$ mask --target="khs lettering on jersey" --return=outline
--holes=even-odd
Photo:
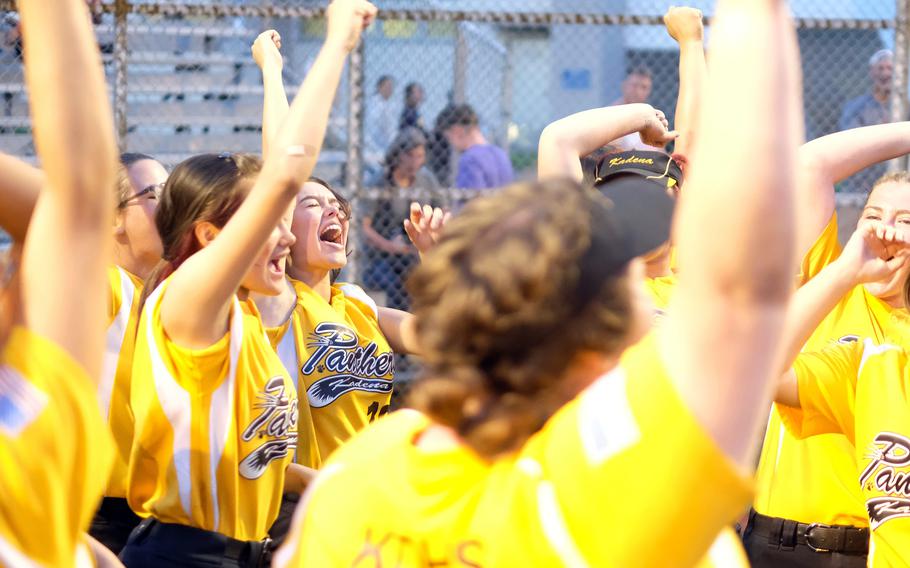
[[[333,322],[323,322],[316,326],[307,345],[313,352],[301,368],[303,374],[323,373],[327,371],[333,373],[312,383],[306,391],[310,405],[315,408],[321,408],[331,404],[344,394],[356,390],[374,393],[391,393],[393,382],[386,377],[394,373],[394,354],[390,352],[376,355],[378,348],[375,342],[371,342],[365,346],[359,346],[357,334],[347,326]]]
[[[262,476],[271,461],[281,459],[296,450],[297,441],[298,399],[287,396],[283,376],[276,376],[268,381],[264,393],[258,394],[261,401],[255,407],[262,410],[250,423],[242,433],[242,439],[246,442],[250,442],[257,438],[269,440],[259,446],[242,460],[239,466],[240,473],[244,478],[254,480]]]
[[[885,496],[867,499],[867,509],[872,530],[893,518],[910,517],[910,439],[894,433],[883,432],[878,434],[870,445],[867,456],[870,460],[869,464],[860,476],[860,483],[868,490],[874,490],[885,494]]]

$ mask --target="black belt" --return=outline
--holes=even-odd
[[[96,514],[100,517],[107,519],[138,525],[142,519],[130,508],[126,499],[124,498],[104,497],[100,505]]]
[[[192,552],[194,548],[209,548],[213,544],[223,547],[223,559],[235,561],[238,565],[254,568],[270,566],[272,553],[271,540],[267,539],[260,541],[243,541],[231,538],[219,533],[185,525],[164,523],[151,518],[146,520],[134,531],[134,535],[143,531],[147,531],[147,537],[155,539],[160,543],[168,546],[170,550]]]
[[[853,554],[868,554],[869,529],[845,525],[830,525],[818,523],[806,524],[791,520],[761,515],[752,509],[749,519],[751,530],[759,536],[767,536],[769,544],[779,546],[783,548],[794,548],[797,544],[807,546],[818,553],[831,552]]]

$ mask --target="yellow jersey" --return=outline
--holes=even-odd
[[[757,494],[754,507],[761,514],[794,520],[798,522],[869,526],[861,493],[855,477],[856,465],[853,447],[842,434],[834,433],[799,440],[783,426],[777,404],[773,404],[757,473]],[[892,312],[892,308],[859,286],[846,295],[820,324],[804,347],[802,351],[818,351],[832,344],[857,342],[869,337],[879,344]],[[816,244],[814,264],[804,264],[804,275],[817,272],[814,267],[825,262],[838,247],[835,233],[829,226]]]
[[[132,360],[139,315],[139,304],[143,283],[140,278],[117,266],[108,268],[110,288],[109,300],[108,325],[102,373],[98,386],[98,397],[102,413],[107,420],[115,441],[117,452],[105,496],[122,498],[126,496],[126,479],[132,434],[133,423],[129,405],[130,376],[132,371]]]
[[[700,568],[725,568],[740,567],[747,568],[749,564],[741,540],[733,529],[728,526],[723,528],[706,556],[696,565]],[[670,302],[672,292],[678,282],[675,273],[666,276],[645,279],[645,286],[654,304],[654,311],[653,322],[655,326],[659,325]],[[671,252],[671,258],[675,258],[676,247],[672,247]]]
[[[422,566],[691,566],[704,555],[722,527],[733,519],[751,499],[750,482],[723,454],[680,399],[661,366],[653,341],[646,341],[615,370],[601,378],[556,413],[518,452],[489,462],[462,445],[440,450],[419,449],[414,442],[432,423],[426,416],[411,410],[400,411],[364,430],[334,454],[309,492],[288,543],[276,556],[274,566]]]
[[[910,377],[910,359],[905,348],[909,326],[905,321],[898,326],[903,330],[896,334],[886,334],[886,343],[878,345],[871,339],[833,346],[821,352],[801,354],[794,366],[798,379],[801,410],[781,406],[782,418],[788,429],[800,437],[831,433],[840,433],[850,442],[856,460],[852,483],[862,492],[871,532],[868,565],[873,568],[906,566],[910,540],[910,393],[907,388]],[[896,318],[906,320],[906,314],[895,314]]]
[[[141,517],[153,517],[162,522],[182,524],[220,533],[243,541],[262,540],[278,514],[286,469],[293,456],[297,439],[297,396],[293,384],[268,341],[254,303],[233,300],[228,334],[212,345],[198,350],[182,348],[168,339],[160,319],[160,301],[167,288],[167,280],[148,297],[141,319],[134,356],[130,404],[134,419],[134,434],[128,472],[127,497],[130,507]]]
[[[394,375],[394,354],[379,327],[377,306],[358,286],[338,283],[331,286],[331,297],[329,303],[303,282],[291,280],[297,294],[297,304],[288,323],[269,330],[269,337],[300,392],[306,394],[299,424],[299,438],[296,462],[312,468],[320,468],[331,453],[357,432],[389,411]]]
[[[54,567],[90,566],[92,561],[82,539],[102,496],[114,456],[114,444],[99,410],[94,381],[66,352],[53,343],[21,327],[14,329],[5,348],[0,366],[0,515],[0,566],[21,567],[43,566]]]

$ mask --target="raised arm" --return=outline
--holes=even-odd
[[[59,0],[51,9],[44,0],[20,0],[19,7],[24,38],[26,83],[29,91],[35,145],[44,170],[45,181],[33,214],[24,246],[22,269],[22,293],[25,324],[31,330],[59,344],[96,379],[100,374],[106,319],[106,264],[110,258],[113,199],[117,155],[109,99],[105,86],[100,56],[91,26],[87,6],[82,0]]]
[[[538,178],[570,177],[580,182],[584,179],[580,159],[613,140],[638,131],[646,144],[662,146],[675,138],[676,134],[667,130],[667,122],[663,113],[647,104],[629,104],[589,110],[574,114],[549,124],[541,133],[538,150]]]
[[[277,31],[269,30],[260,34],[255,41],[251,49],[253,57],[262,72],[264,92],[263,107],[262,138],[262,158],[267,159],[270,142],[276,138],[283,122],[287,117],[290,109],[285,90],[282,76],[283,62],[280,51],[281,45],[281,38]]]
[[[40,192],[45,180],[43,173],[36,168],[10,155],[0,154],[0,199],[3,205],[0,209],[0,227],[10,234],[14,241],[23,242],[26,235],[31,217],[37,203]]]
[[[798,153],[797,232],[798,251],[803,254],[807,251],[828,222],[835,209],[835,184],[874,164],[910,153],[910,121],[851,129],[834,133],[803,144]]]
[[[703,42],[703,17],[700,10],[687,7],[670,7],[664,17],[664,22],[670,36],[678,43],[680,51],[679,72],[679,90],[673,128],[679,133],[674,152],[688,159],[691,155],[696,138],[696,130],[702,103],[704,87],[708,75]]]
[[[800,83],[787,72],[788,59],[796,56],[794,32],[785,2],[777,0],[720,0],[717,6],[704,108],[700,118],[699,136],[686,191],[680,195],[679,217],[675,225],[680,266],[684,266],[663,329],[662,354],[683,399],[725,452],[747,468],[761,423],[766,416],[772,380],[777,375],[781,337],[791,290],[795,248],[794,225],[795,154],[799,142],[795,125],[802,125]],[[763,167],[754,168],[755,155],[762,156]]]
[[[356,45],[362,32],[375,16],[375,6],[364,0],[335,0],[329,5],[327,38],[291,106],[288,114],[274,140],[270,142],[270,151],[256,182],[242,205],[211,244],[184,262],[172,277],[161,307],[162,323],[174,339],[187,346],[206,346],[221,337],[226,332],[231,299],[257,255],[290,207],[298,191],[309,177],[317,161],[325,133],[329,114],[347,55]],[[188,308],[195,314],[193,318],[185,318]]]

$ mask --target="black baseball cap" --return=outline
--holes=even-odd
[[[666,185],[639,175],[623,175],[615,178],[590,193],[590,246],[580,259],[580,278],[577,292],[576,305],[584,306],[597,294],[607,279],[618,274],[633,259],[652,251],[668,241],[675,202],[666,192]]]
[[[601,159],[595,170],[595,186],[599,186],[616,176],[627,174],[634,174],[663,183],[666,187],[681,186],[683,179],[683,174],[680,165],[670,156],[662,152],[642,150],[635,150],[610,154]]]

